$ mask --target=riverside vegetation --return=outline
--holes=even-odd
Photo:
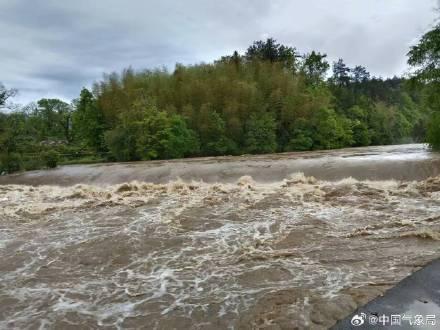
[[[84,88],[77,99],[70,104],[58,99],[46,99],[9,111],[0,112],[0,174],[46,167],[56,167],[58,163],[77,163],[107,161],[129,161],[204,156],[252,154],[323,149],[416,142],[428,142],[434,148],[440,148],[440,24],[422,37],[408,53],[409,64],[415,69],[411,76],[384,79],[371,76],[364,66],[348,67],[341,58],[332,64],[332,74],[326,55],[315,51],[302,55],[294,48],[279,44],[273,39],[254,42],[242,56],[237,51],[212,63],[186,66],[177,64],[173,72],[162,69],[138,71],[129,68],[118,74],[106,75],[89,90]],[[11,107],[8,100],[17,92],[0,84],[0,108]]]

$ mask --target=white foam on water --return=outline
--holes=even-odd
[[[297,289],[304,293],[304,298],[283,303],[291,313],[303,308],[303,324],[310,324],[309,312],[314,308],[318,298],[333,301],[344,298],[345,291],[379,283],[390,283],[404,276],[417,258],[434,258],[440,250],[434,248],[438,233],[440,204],[434,179],[426,182],[360,181],[350,178],[334,182],[319,181],[301,174],[295,174],[281,182],[257,183],[247,176],[231,184],[186,183],[180,180],[167,184],[151,184],[135,182],[105,187],[86,186],[56,187],[0,186],[0,258],[6,262],[0,272],[2,299],[12,299],[8,304],[12,310],[0,326],[25,328],[39,323],[40,328],[86,320],[96,325],[123,328],[129,320],[156,320],[152,327],[184,317],[192,320],[194,326],[209,325],[219,322],[226,327],[237,327],[238,322],[254,310],[266,297]],[[403,240],[412,247],[407,252],[399,248]],[[276,304],[268,303],[265,308],[275,308]]]

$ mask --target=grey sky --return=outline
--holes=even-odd
[[[326,52],[331,60],[341,57],[351,66],[362,64],[374,75],[389,76],[404,73],[407,68],[405,55],[409,47],[428,28],[432,25],[436,16],[434,9],[438,4],[436,0],[259,0],[228,0],[216,1],[188,0],[182,1],[160,0],[82,0],[68,1],[46,0],[0,0],[0,80],[8,87],[18,88],[20,93],[16,101],[24,103],[43,97],[58,97],[68,100],[78,95],[82,86],[89,86],[105,72],[119,71],[130,65],[136,69],[151,68],[164,65],[170,68],[177,62],[186,64],[211,61],[236,49],[242,52],[255,40],[270,36],[303,52],[307,52],[313,49]]]

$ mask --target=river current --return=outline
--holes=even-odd
[[[290,329],[326,329],[361,305],[381,294],[402,279],[440,255],[440,159],[423,145],[347,149],[338,151],[260,156],[210,158],[163,162],[69,166],[50,171],[39,171],[0,177],[0,328],[35,329]]]

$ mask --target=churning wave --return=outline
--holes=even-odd
[[[111,328],[143,327],[154,328],[252,328],[269,326],[325,329],[414,270],[418,266],[439,256],[440,204],[440,176],[420,181],[342,179],[327,181],[297,173],[279,181],[259,182],[246,175],[231,183],[213,183],[177,180],[166,183],[129,182],[111,185],[38,186],[18,185],[0,185],[0,259],[2,328],[52,327],[59,328],[70,326],[81,328],[104,326]]]

